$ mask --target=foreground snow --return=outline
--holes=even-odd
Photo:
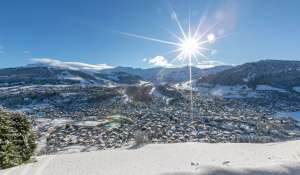
[[[0,172],[1,175],[174,175],[235,175],[239,174],[248,175],[269,175],[273,174],[278,175],[293,175],[300,174],[300,141],[293,141],[289,142],[264,144],[237,144],[225,143],[217,144],[197,143],[163,144],[149,145],[136,149],[123,149],[71,154],[66,155],[48,156],[39,157],[38,162],[21,166]]]

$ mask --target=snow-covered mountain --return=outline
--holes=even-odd
[[[142,78],[138,76],[129,74],[124,72],[113,73],[108,75],[109,74],[103,74],[98,71],[87,71],[68,69],[70,68],[54,67],[52,66],[50,67],[42,65],[37,66],[37,65],[34,66],[29,66],[13,68],[0,69],[0,86],[30,85],[43,85],[47,84],[52,85],[59,85],[82,84],[94,84],[101,85],[124,84],[138,84],[142,82]]]
[[[52,60],[42,59],[36,64],[32,64],[21,67],[0,69],[0,86],[27,85],[59,84],[96,84],[100,85],[133,84],[143,84],[149,82],[158,84],[165,83],[172,83],[186,81],[189,79],[189,67],[173,68],[162,68],[158,67],[145,69],[128,67],[114,67],[103,64],[94,65],[76,62],[64,62],[57,60]],[[206,69],[201,69],[193,67],[192,70],[193,77],[197,79],[203,76],[211,75],[226,69],[230,68],[230,66],[220,66],[212,68]]]
[[[163,84],[175,84],[185,82],[189,80],[189,67],[164,68],[160,67],[148,68],[147,69],[128,67],[114,67],[106,65],[93,65],[76,62],[66,62],[43,60],[45,62],[41,62],[22,67],[0,69],[0,86],[24,85],[45,84],[91,84],[106,85],[129,84],[142,84],[146,83]],[[243,64],[235,67],[229,66],[218,66],[211,68],[203,69],[192,67],[192,76],[195,83],[202,84],[220,85],[231,86],[246,86],[249,88],[255,89],[258,87],[264,87],[268,86],[272,87],[298,91],[300,86],[300,61],[270,60],[264,60],[256,62]]]
[[[90,64],[78,62],[66,62],[54,59],[44,58],[36,58],[31,60],[35,62],[35,64],[30,64],[26,66],[29,67],[48,67],[57,68],[74,70],[81,71],[90,71],[88,72],[95,71],[99,71],[104,69],[113,68],[113,66],[105,64]]]
[[[158,67],[145,69],[128,67],[117,67],[115,68],[102,70],[101,72],[109,74],[117,72],[123,72],[141,77],[142,78],[147,81],[149,81],[155,83],[174,83],[183,82],[189,80],[189,67],[166,68]],[[223,65],[225,66],[218,66],[210,68],[202,69],[194,67],[192,67],[192,77],[195,79],[205,76],[212,75],[227,69],[231,68],[233,66],[229,66]]]

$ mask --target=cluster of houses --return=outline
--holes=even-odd
[[[132,98],[123,87],[109,87],[55,86],[32,86],[28,87],[17,87],[4,89],[0,92],[5,96],[0,102],[4,107],[25,112],[31,117],[38,137],[39,154],[53,154],[69,152],[76,152],[129,147],[139,142],[153,143],[203,142],[213,143],[224,142],[264,143],[296,139],[300,137],[300,122],[291,118],[278,117],[274,115],[277,109],[282,110],[300,110],[298,96],[283,97],[279,95],[266,94],[264,98],[240,99],[229,99],[198,94],[194,93],[192,107],[190,102],[189,93],[184,91],[178,92],[174,89],[156,88],[144,88],[155,92],[151,94],[147,92],[138,93],[144,95],[150,95],[144,102],[142,98]]]
[[[172,104],[168,104],[159,97],[155,97],[151,103],[127,102],[122,101],[122,97],[116,97],[104,102],[94,104],[86,104],[73,111],[64,111],[49,107],[37,109],[31,113],[36,114],[43,113],[43,117],[35,118],[35,126],[40,134],[40,138],[44,138],[44,144],[40,154],[53,154],[69,152],[76,152],[109,149],[125,147],[129,147],[133,145],[137,142],[137,133],[142,133],[145,137],[145,142],[152,143],[204,142],[212,143],[225,142],[262,143],[291,140],[296,139],[300,137],[300,122],[291,118],[281,118],[275,117],[273,112],[268,108],[261,106],[257,106],[236,100],[211,97],[203,97],[196,94],[193,98],[193,112],[188,100],[178,100],[174,99]],[[44,120],[50,120],[55,122],[49,122]]]

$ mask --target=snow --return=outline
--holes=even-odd
[[[191,90],[191,84],[190,86],[191,83],[188,81],[181,83],[181,86],[179,87],[180,89]],[[192,85],[193,85],[194,84],[192,84]]]
[[[67,123],[73,122],[72,121],[72,120],[64,118],[58,118],[60,119],[55,119],[51,121],[51,125],[55,127],[62,126],[63,126]]]
[[[209,90],[209,94],[215,96],[227,98],[240,98],[249,97],[253,97],[257,94],[255,92],[250,89],[246,86],[224,86],[218,85],[213,88]]]
[[[256,90],[261,91],[273,91],[284,92],[288,92],[284,89],[278,88],[267,85],[257,85]]]
[[[57,77],[60,79],[67,80],[71,80],[80,81],[81,84],[89,84],[89,82],[83,78],[79,76],[72,75],[71,73],[67,71],[63,71],[62,74],[61,74]]]
[[[218,85],[214,86],[209,84],[198,84],[195,82],[193,82],[193,91],[196,91],[202,95],[209,95],[226,98],[241,98],[252,97],[256,97],[256,92],[249,88],[245,85],[229,86],[222,85]],[[183,83],[179,83],[174,85],[174,88],[178,89],[182,89],[189,90],[191,89],[188,81]]]
[[[162,100],[166,102],[167,106],[169,103],[173,98],[170,98],[160,93],[155,86],[153,86],[149,93],[149,95],[153,95],[153,96],[158,98],[162,98]]]
[[[274,87],[267,85],[257,85],[256,91],[250,88],[246,85],[227,86],[225,85],[215,85],[215,86],[208,84],[199,84],[193,83],[193,90],[198,92],[202,95],[211,95],[224,98],[253,98],[257,97],[264,91],[275,91],[287,93],[288,91],[284,89]],[[175,84],[174,87],[178,89],[181,89],[190,90],[190,86],[186,83],[183,83],[179,84]],[[300,93],[300,86],[298,89],[294,86],[294,90],[299,90]]]
[[[76,126],[85,127],[95,127],[106,122],[107,121],[101,121],[103,122],[99,121],[83,121],[75,123]]]
[[[300,87],[298,86],[294,87],[293,86],[293,90],[298,91],[296,92],[300,92]]]
[[[150,85],[151,83],[146,81],[140,80],[139,85]]]
[[[122,98],[125,104],[126,103],[131,102],[132,101],[128,95],[127,93],[124,93],[122,97]]]
[[[213,86],[209,84],[203,84],[197,85],[194,81],[193,84],[193,91],[196,91],[202,95],[211,95],[219,97],[228,98],[237,98],[254,97],[256,96],[256,92],[249,88],[245,85],[231,86],[227,86],[219,85]],[[175,88],[180,89],[190,90],[191,88],[188,81],[183,83],[179,83],[174,85]]]
[[[127,95],[129,94],[127,94],[125,89],[122,89],[120,92],[122,95],[123,93],[122,98],[123,102],[126,103],[130,102],[133,100]]]
[[[248,73],[247,77],[245,78],[243,78],[244,83],[245,82],[248,82],[253,79],[256,75],[256,73]]]
[[[177,89],[187,90],[191,90],[191,88],[190,83],[191,85],[190,81],[184,81],[186,82],[177,83],[172,86]],[[198,80],[192,80],[192,88],[194,91],[198,89],[198,87],[196,87],[196,81]]]
[[[73,146],[68,146],[63,149],[59,151],[59,154],[66,154],[75,153],[79,153],[85,149],[87,147],[80,145],[71,145]]]
[[[26,86],[16,86],[4,87],[0,87],[0,91],[5,90],[19,91],[20,89],[23,90],[27,89],[28,90],[40,87],[47,87],[60,88],[69,87],[72,85],[30,85]]]
[[[24,165],[9,169],[0,171],[0,175],[97,175],[101,174],[106,175],[196,175],[252,175],[256,174],[265,175],[293,175],[300,174],[300,141],[291,141],[287,142],[264,144],[232,143],[220,143],[216,144],[200,143],[155,144],[147,145],[138,149],[125,149],[109,150],[59,155],[55,155],[38,157],[38,162]]]
[[[160,97],[158,98],[163,97],[165,97],[155,88],[157,87],[153,86],[149,93],[149,95],[154,95],[156,97]]]

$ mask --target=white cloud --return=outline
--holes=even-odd
[[[208,59],[210,60],[206,59],[204,60],[199,60],[195,66],[195,67],[202,68],[209,68],[221,65],[224,65],[224,63],[219,61]]]
[[[47,58],[32,58],[31,60],[40,64],[43,64],[49,66],[57,67],[61,68],[65,68],[75,70],[82,70],[95,71],[104,69],[113,68],[112,66],[105,64],[89,64],[78,62],[66,62],[55,59]]]
[[[173,64],[169,63],[167,59],[165,57],[161,56],[157,56],[151,59],[147,59],[147,62],[152,65],[154,66],[163,67],[181,67],[187,65],[185,64]],[[224,65],[224,63],[220,61],[209,59],[198,59],[192,66],[204,69],[202,68],[209,68],[217,66]]]
[[[149,59],[145,58],[141,60],[144,62],[147,62],[148,60]]]
[[[153,58],[148,60],[148,63],[154,65],[154,66],[165,67],[172,67],[173,65],[169,63],[168,62],[168,61],[165,57],[161,56],[157,56]]]

